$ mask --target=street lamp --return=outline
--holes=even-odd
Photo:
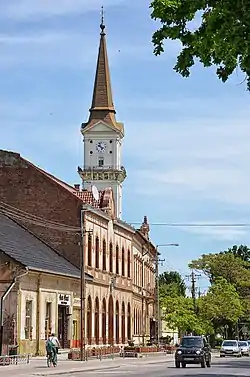
[[[160,254],[158,250],[161,247],[177,247],[180,245],[177,243],[169,243],[165,244],[160,244],[156,245],[156,265],[155,284],[155,305],[156,329],[156,338],[158,347],[159,347],[160,331],[160,310],[159,291],[159,256]]]

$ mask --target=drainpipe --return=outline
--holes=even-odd
[[[29,270],[28,271],[28,267],[26,267],[26,271],[18,276],[15,277],[9,286],[4,293],[1,298],[0,305],[0,355],[2,355],[3,339],[3,332],[4,308],[4,302],[6,298],[14,287],[16,283],[18,278],[22,277],[28,274]]]

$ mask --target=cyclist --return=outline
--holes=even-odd
[[[51,361],[52,362],[54,367],[57,365],[57,357],[58,349],[60,346],[60,344],[58,338],[53,334],[51,334],[48,339],[46,343],[46,347],[48,362],[48,367]]]

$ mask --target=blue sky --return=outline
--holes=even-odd
[[[117,112],[117,119],[124,122],[126,134],[124,144],[123,163],[129,175],[124,186],[123,218],[129,222],[139,222],[146,214],[152,223],[167,222],[190,223],[194,222],[215,223],[249,222],[250,185],[250,150],[249,146],[250,130],[250,98],[245,89],[240,72],[236,73],[228,83],[223,84],[216,78],[214,69],[204,69],[198,65],[193,69],[190,79],[182,79],[172,70],[179,47],[177,43],[166,43],[166,53],[160,57],[154,57],[151,36],[157,25],[151,18],[147,0],[134,1],[130,0],[10,0],[0,2],[0,71],[1,79],[0,94],[1,148],[16,151],[36,164],[70,183],[78,183],[77,166],[83,164],[83,145],[80,133],[80,124],[87,119],[91,99],[99,38],[100,6],[105,5],[107,39],[114,99]],[[151,235],[154,243],[178,242],[181,247],[161,249],[166,261],[162,268],[178,269],[185,275],[188,271],[187,262],[203,253],[220,251],[238,243],[248,243],[250,239],[250,228],[173,228],[161,226],[151,226]]]

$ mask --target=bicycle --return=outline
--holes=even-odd
[[[47,366],[50,367],[53,365],[55,368],[57,364],[56,360],[53,360],[53,353],[51,352],[47,354]]]

